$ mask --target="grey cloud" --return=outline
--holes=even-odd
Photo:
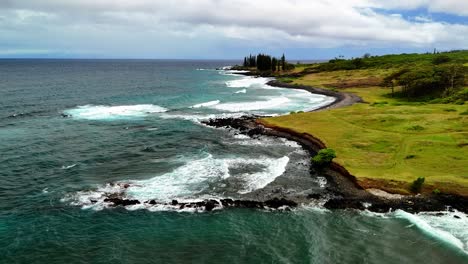
[[[254,45],[260,46],[270,43],[287,46],[331,47],[345,45],[391,46],[395,44],[411,46],[424,46],[435,45],[447,47],[466,47],[468,42],[468,26],[426,21],[408,21],[400,16],[382,15],[371,9],[377,7],[387,9],[395,8],[408,9],[429,6],[443,10],[456,10],[454,0],[415,0],[411,1],[337,0],[312,1],[308,0],[285,0],[279,1],[255,0],[175,0],[171,1],[137,0],[130,1],[124,0],[9,0],[0,2],[0,49],[6,45],[6,38],[17,40],[18,46],[25,45],[28,50],[42,49],[46,50],[51,46],[63,49],[74,49],[78,47],[90,50],[96,47],[134,45],[145,41],[148,51],[151,46],[163,50],[171,50],[171,45],[189,49],[187,40],[213,47],[222,43],[255,39]],[[31,47],[28,41],[43,43],[43,47]],[[465,4],[457,12],[464,12]],[[46,35],[47,40],[39,39]]]

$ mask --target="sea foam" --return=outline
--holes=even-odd
[[[180,201],[195,200],[200,199],[209,195],[216,197],[222,196],[222,193],[217,193],[217,188],[224,186],[223,180],[234,176],[242,184],[239,193],[248,193],[263,188],[283,174],[289,161],[288,157],[277,158],[259,157],[255,159],[249,158],[216,158],[210,155],[203,158],[187,161],[186,163],[170,172],[144,180],[130,180],[124,181],[114,184],[108,184],[101,186],[94,190],[86,191],[82,191],[69,195],[61,200],[70,202],[73,205],[78,205],[85,209],[91,208],[96,210],[100,210],[110,205],[104,201],[110,196],[118,196],[128,199],[132,199],[139,200],[143,205],[143,202],[154,199],[160,202],[166,202],[170,203],[174,198]],[[248,166],[256,166],[258,169],[250,173],[240,173],[236,174],[230,173],[232,169],[237,170]],[[133,209],[142,207],[134,206]]]
[[[204,103],[196,104],[190,107],[192,108],[196,108],[207,107],[219,104],[220,102],[220,100],[216,100],[207,102]]]
[[[219,110],[232,112],[249,111],[267,109],[272,109],[277,108],[282,105],[290,101],[290,99],[281,95],[280,97],[272,97],[271,99],[263,101],[243,102],[223,103],[212,106],[212,108]]]
[[[79,106],[75,108],[64,111],[64,113],[71,116],[76,119],[99,120],[125,119],[138,118],[144,117],[151,114],[158,113],[166,112],[168,110],[160,106],[149,104],[142,104],[140,105],[129,105],[115,106],[93,105],[89,105]]]
[[[466,215],[457,211],[453,212],[443,212],[443,215],[438,215],[435,213],[427,213],[411,214],[401,210],[394,211],[394,217],[406,219],[424,233],[441,241],[463,251],[468,255],[468,219]]]
[[[255,77],[247,76],[240,79],[228,81],[226,82],[226,86],[232,88],[248,88],[254,86],[265,86],[265,84],[269,82],[273,78]],[[266,87],[261,87],[264,88]]]

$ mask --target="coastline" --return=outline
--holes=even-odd
[[[328,104],[320,107],[309,112],[332,109],[337,108],[344,107],[352,105],[356,103],[365,103],[363,99],[355,94],[349,93],[338,92],[330,90],[313,87],[305,85],[300,85],[281,82],[277,80],[272,80],[266,84],[274,87],[295,89],[299,89],[307,91],[314,94],[318,94],[332,97],[336,100]]]
[[[408,212],[413,213],[428,211],[444,211],[448,209],[468,213],[468,198],[451,194],[425,195],[402,195],[388,192],[383,188],[365,188],[359,184],[357,178],[350,173],[346,168],[333,161],[329,168],[324,171],[327,179],[331,185],[327,188],[332,197],[323,205],[328,209],[345,209],[349,208],[384,213],[392,210],[401,209]],[[215,127],[224,127],[237,129],[243,134],[250,136],[261,135],[277,137],[283,138],[297,142],[312,155],[327,146],[318,138],[308,133],[299,133],[289,129],[270,125],[257,117],[242,117],[240,118],[214,119],[204,124]],[[313,93],[334,97],[335,101],[309,112],[320,111],[343,107],[352,105],[356,103],[365,103],[360,97],[354,94],[338,92],[304,85],[296,85],[282,82],[275,80],[266,83],[271,86],[283,88],[300,89]],[[314,197],[308,197],[312,200],[316,200],[321,198],[319,195]],[[299,203],[302,201],[294,201]]]

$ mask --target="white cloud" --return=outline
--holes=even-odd
[[[440,12],[449,14],[453,14],[463,16],[468,16],[468,1],[464,0],[401,0],[371,0],[371,5],[382,8],[387,9],[394,9],[413,10],[419,8],[427,8],[431,12]]]
[[[409,21],[394,10],[403,9],[412,9],[424,7],[434,11],[464,15],[468,14],[468,1],[460,0],[423,0],[403,1],[391,0],[387,1],[367,0],[281,0],[277,1],[257,0],[155,0],[66,0],[9,0],[0,2],[0,50],[5,43],[16,43],[26,49],[42,49],[57,48],[69,51],[79,48],[86,50],[118,50],[128,46],[137,46],[142,50],[160,49],[170,51],[178,48],[181,53],[195,50],[190,45],[220,46],[228,42],[241,43],[245,46],[273,45],[287,47],[336,47],[346,45],[390,47],[394,45],[414,47],[426,47],[433,46],[449,48],[468,48],[468,25],[459,25],[433,21],[426,17],[418,16]],[[373,8],[392,10],[392,14],[388,15],[376,12]]]

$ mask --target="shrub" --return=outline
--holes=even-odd
[[[412,159],[416,157],[416,155],[411,154],[409,155],[408,155],[404,158],[407,159]]]
[[[460,113],[460,115],[468,115],[468,110],[465,111]]]
[[[432,60],[432,63],[436,65],[446,63],[451,61],[450,57],[449,57],[445,55],[440,55],[436,57]]]
[[[436,195],[442,194],[441,193],[441,191],[439,189],[435,189],[431,192]]]
[[[456,112],[457,110],[453,108],[447,108],[443,109],[445,112]]]
[[[424,127],[423,127],[419,125],[414,125],[408,128],[407,129],[407,130],[420,131],[424,130]]]
[[[420,193],[421,190],[424,183],[425,179],[424,177],[418,177],[411,185],[410,190],[414,193]]]
[[[321,149],[318,153],[318,154],[314,156],[311,160],[314,166],[320,168],[322,168],[329,165],[336,156],[335,150],[328,148],[324,149]]]

